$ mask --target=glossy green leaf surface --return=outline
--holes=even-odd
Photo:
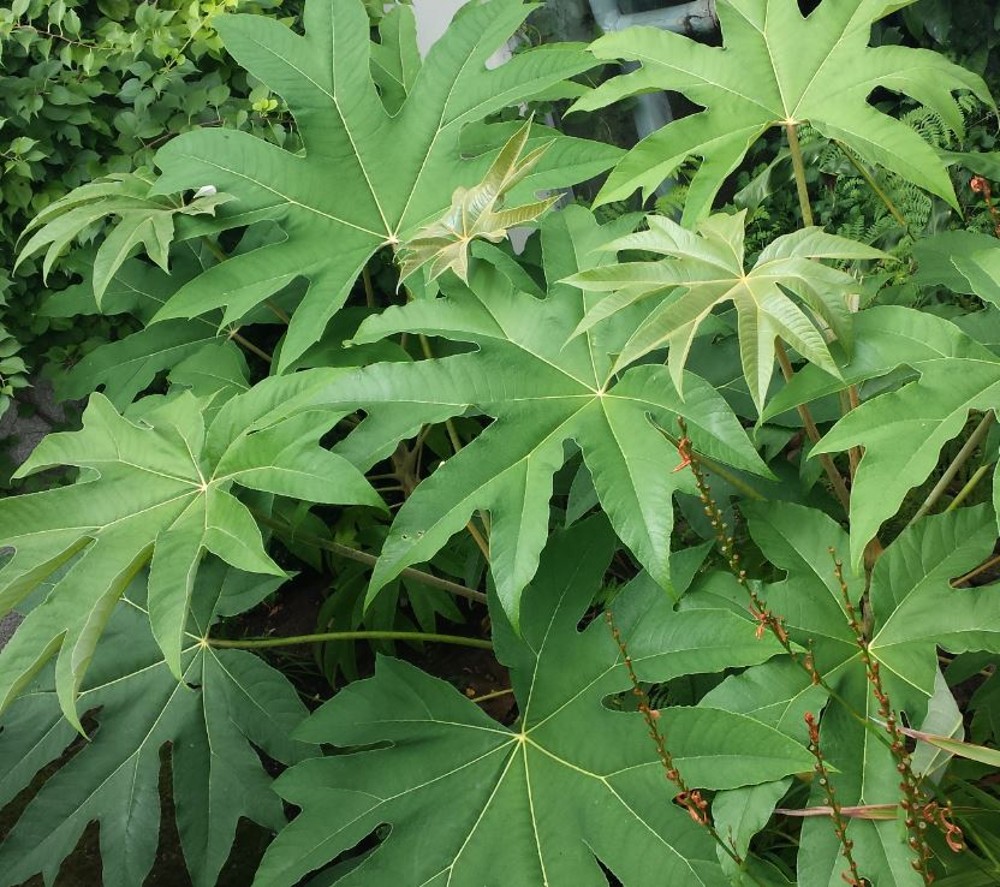
[[[64,714],[79,728],[75,696],[115,603],[138,572],[150,563],[149,608],[152,630],[176,676],[180,677],[184,629],[200,562],[206,550],[241,570],[283,576],[284,572],[269,558],[254,517],[233,494],[233,486],[316,501],[381,505],[381,501],[353,465],[316,445],[333,420],[328,413],[302,412],[301,405],[329,376],[315,371],[269,381],[228,402],[206,428],[198,400],[187,392],[144,414],[138,425],[121,416],[102,395],[94,395],[85,413],[83,431],[48,436],[21,469],[22,475],[56,465],[73,465],[83,469],[77,484],[0,500],[0,536],[15,552],[0,571],[0,612],[10,611],[64,564],[67,568],[0,654],[0,710],[6,707],[47,660],[56,654],[56,686]]]
[[[225,305],[227,320],[234,320],[300,275],[310,280],[309,290],[293,316],[282,352],[282,367],[287,367],[320,337],[327,323],[344,302],[363,266],[381,246],[397,246],[446,210],[456,188],[475,186],[493,162],[499,145],[463,163],[460,142],[463,128],[505,107],[515,105],[594,65],[593,57],[574,44],[554,44],[523,53],[492,71],[485,64],[520,26],[532,8],[519,0],[498,0],[469,6],[457,17],[417,72],[412,25],[395,31],[408,70],[385,106],[371,74],[369,18],[360,0],[308,0],[304,14],[304,37],[273,20],[251,15],[226,16],[216,23],[228,51],[252,74],[285,99],[295,117],[306,154],[289,153],[243,132],[208,129],[185,134],[161,148],[155,159],[163,174],[156,188],[163,193],[211,185],[236,197],[231,214],[221,213],[220,226],[235,227],[264,218],[279,222],[287,239],[225,262],[180,290],[157,318],[190,317]],[[594,175],[609,166],[619,154],[616,148],[560,136],[524,186],[534,190],[568,185]],[[400,8],[399,22],[412,16],[412,9]]]
[[[254,578],[228,571],[217,561],[203,571],[198,602],[181,653],[183,682],[178,683],[150,632],[140,582],[136,582],[116,606],[100,650],[80,692],[80,707],[92,712],[93,737],[50,774],[0,846],[0,885],[15,887],[37,872],[50,884],[90,822],[99,822],[104,884],[141,887],[153,864],[159,839],[161,754],[169,750],[177,828],[194,887],[212,887],[229,855],[239,818],[246,817],[266,828],[278,829],[285,823],[284,811],[256,749],[289,766],[318,751],[291,734],[307,714],[292,685],[278,672],[248,651],[210,649],[200,643],[230,590]],[[80,738],[61,714],[50,670],[0,718],[0,808]]]
[[[497,421],[427,478],[399,510],[373,576],[372,595],[406,566],[429,559],[480,509],[491,512],[490,565],[502,603],[516,624],[521,591],[532,577],[546,536],[553,475],[566,459],[564,445],[571,440],[581,449],[601,503],[619,535],[655,579],[669,589],[669,540],[674,517],[669,503],[676,489],[691,489],[690,475],[668,470],[679,461],[675,448],[659,429],[676,436],[677,418],[683,415],[697,450],[712,458],[757,473],[767,472],[728,405],[708,384],[689,373],[682,399],[665,367],[643,364],[615,377],[610,355],[620,349],[625,326],[610,324],[567,341],[586,313],[588,297],[557,281],[606,255],[595,250],[610,238],[585,209],[564,210],[542,229],[550,291],[543,300],[522,292],[498,270],[483,262],[469,289],[454,284],[445,297],[392,309],[362,325],[357,341],[371,341],[405,330],[477,345],[476,351],[443,359],[372,366],[340,377],[324,394],[324,402],[337,409],[364,405],[376,420],[354,433],[367,443],[359,451],[377,449],[372,440],[381,441],[380,410],[400,421],[387,427],[398,436],[413,432],[420,421],[437,421],[472,410],[494,417]]]
[[[352,685],[313,715],[300,732],[303,738],[349,747],[389,742],[384,747],[313,760],[290,770],[276,784],[281,795],[304,810],[271,846],[255,882],[258,887],[289,887],[385,822],[392,826],[387,837],[339,882],[358,886],[408,883],[458,887],[510,884],[605,885],[598,858],[628,887],[665,882],[720,886],[726,883],[707,833],[673,803],[641,716],[608,709],[602,699],[630,688],[618,646],[600,617],[581,632],[576,629],[611,555],[610,536],[600,521],[589,521],[553,542],[524,607],[524,635],[518,638],[497,610],[497,654],[510,670],[521,716],[513,728],[501,726],[449,686],[399,661],[381,659],[374,678]],[[744,779],[727,762],[731,753],[754,757],[753,779],[767,780],[808,766],[808,751],[777,731],[751,719],[710,709],[663,709],[660,719],[680,769],[694,786],[730,787]],[[707,672],[740,662],[760,662],[781,650],[775,643],[755,641],[752,621],[718,611],[675,612],[653,585],[654,601],[637,609],[661,622],[654,646],[636,636],[629,653],[649,677],[660,681],[694,668]],[[687,640],[711,628],[719,642],[716,652],[698,651]]]

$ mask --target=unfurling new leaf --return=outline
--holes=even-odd
[[[550,145],[543,144],[522,158],[522,153],[527,143],[531,125],[529,120],[506,143],[483,180],[473,188],[458,188],[453,195],[451,208],[438,220],[420,229],[402,245],[398,253],[401,267],[400,283],[428,264],[428,280],[434,280],[449,269],[467,283],[469,267],[469,250],[473,240],[480,238],[496,243],[505,238],[510,228],[529,224],[540,216],[558,200],[557,196],[507,209],[503,205],[510,192],[531,172]]]

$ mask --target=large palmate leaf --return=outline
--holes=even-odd
[[[0,539],[16,551],[0,571],[0,613],[13,609],[61,566],[69,565],[39,606],[35,607],[0,656],[0,712],[56,652],[56,689],[65,715],[80,729],[74,700],[100,636],[118,598],[138,571],[150,562],[149,608],[152,631],[175,675],[180,676],[183,639],[193,585],[203,553],[208,551],[243,571],[285,575],[266,553],[255,518],[232,493],[232,485],[317,502],[382,504],[362,476],[348,461],[319,447],[316,442],[338,417],[301,410],[301,406],[330,375],[321,371],[268,380],[224,405],[206,429],[199,401],[187,392],[144,414],[141,425],[122,418],[102,395],[94,395],[84,414],[82,432],[53,434],[42,442],[19,472],[21,476],[55,465],[74,465],[83,469],[77,484],[0,500]]]
[[[99,822],[104,884],[140,887],[152,867],[159,839],[161,755],[169,745],[173,784],[172,801],[188,871],[195,887],[212,887],[229,854],[239,818],[246,817],[274,831],[284,825],[284,812],[257,750],[284,764],[295,764],[316,751],[290,735],[307,713],[292,684],[257,657],[244,651],[214,649],[200,643],[217,615],[224,615],[230,594],[256,590],[256,599],[279,583],[229,571],[216,560],[200,576],[198,607],[185,635],[182,656],[183,683],[178,683],[151,635],[138,582],[117,605],[80,695],[81,706],[92,713],[94,737],[51,773],[0,846],[0,885],[15,887],[35,873],[42,873],[49,885],[90,822]],[[0,721],[0,806],[11,800],[44,767],[48,767],[79,737],[62,717],[50,673],[13,704]]]
[[[416,431],[421,422],[434,422],[472,409],[496,418],[495,423],[422,482],[399,511],[372,577],[372,594],[407,566],[431,558],[478,508],[491,512],[490,560],[501,601],[515,623],[520,592],[533,575],[547,532],[553,473],[565,462],[569,440],[581,448],[599,499],[617,532],[658,583],[669,588],[669,559],[673,493],[691,479],[673,471],[679,456],[657,426],[676,432],[678,416],[686,418],[695,447],[709,457],[758,473],[767,473],[739,423],[720,395],[701,379],[688,373],[682,400],[664,366],[638,366],[615,378],[610,355],[621,349],[623,325],[609,323],[567,342],[584,315],[591,296],[555,282],[608,254],[593,251],[613,237],[613,231],[600,229],[588,211],[575,207],[552,217],[543,226],[543,248],[550,287],[544,300],[522,292],[495,267],[480,261],[467,290],[453,279],[444,298],[416,301],[364,322],[356,340],[371,341],[406,330],[476,344],[476,351],[442,359],[405,364],[378,364],[337,378],[322,400],[337,409],[360,406],[375,416],[374,429],[359,428],[352,452],[383,452],[384,435],[393,432],[393,440]]]
[[[995,588],[952,588],[949,581],[979,563],[991,552],[996,531],[989,510],[980,506],[928,518],[903,533],[878,560],[873,573],[865,612],[869,621],[870,654],[879,663],[883,682],[894,709],[905,711],[910,723],[921,723],[936,691],[939,647],[955,654],[971,650],[1000,651],[1000,596]],[[794,640],[811,644],[818,667],[845,702],[866,718],[877,719],[878,710],[846,616],[828,547],[841,551],[846,545],[845,533],[822,513],[784,503],[780,509],[747,508],[751,534],[767,558],[787,571],[787,580],[766,590],[766,602],[774,614],[783,618]],[[899,779],[895,760],[881,739],[877,724],[867,731],[836,701],[828,706],[821,725],[824,755],[841,771],[835,778],[838,799],[842,805],[896,805],[899,800]],[[881,821],[852,820],[849,831],[861,873],[878,885],[918,885],[923,883],[910,866],[911,855],[899,820]],[[705,703],[746,713],[747,699],[766,710],[799,709],[799,726],[802,708],[794,701],[812,685],[806,673],[789,673],[789,682],[757,680],[754,685],[765,693],[748,691],[754,672],[781,668],[777,663],[750,670],[735,680],[731,688],[710,693]],[[822,818],[805,823],[798,881],[804,887],[825,887],[838,883],[843,864],[830,823]],[[865,584],[850,578],[849,589],[856,606]],[[817,786],[811,803],[822,806],[827,800]]]
[[[627,59],[641,62],[639,71],[613,79],[578,101],[574,108],[591,110],[651,89],[678,90],[704,110],[675,121],[641,141],[617,166],[600,194],[602,201],[619,200],[641,187],[647,195],[689,158],[702,158],[683,211],[686,224],[708,213],[723,181],[740,164],[752,143],[771,127],[808,123],[828,138],[842,141],[866,161],[884,167],[958,206],[944,161],[913,129],[877,110],[868,100],[878,87],[906,94],[935,112],[956,134],[963,131],[962,115],[950,93],[960,89],[970,90],[985,102],[992,102],[983,80],[933,52],[896,45],[869,46],[872,23],[908,3],[883,0],[824,0],[806,17],[795,0],[717,0],[716,8],[723,35],[723,46],[708,46],[681,35],[651,28],[631,29],[602,37],[591,46],[598,59]]]
[[[384,824],[392,826],[389,835],[346,874],[335,869],[322,882],[367,887],[400,884],[469,887],[548,884],[552,887],[595,887],[608,883],[598,859],[627,887],[675,884],[696,887],[727,884],[706,831],[670,801],[672,792],[640,714],[609,710],[604,698],[630,689],[621,653],[602,618],[578,632],[578,621],[597,589],[613,549],[601,521],[589,521],[556,540],[546,554],[533,593],[523,607],[523,637],[516,636],[497,607],[493,614],[498,657],[509,667],[520,716],[513,729],[497,724],[450,686],[400,661],[380,659],[373,679],[352,684],[313,715],[300,732],[304,739],[363,749],[302,763],[278,779],[276,789],[303,812],[273,843],[259,870],[255,887],[287,887],[356,845]],[[633,662],[651,681],[764,661],[781,650],[774,641],[756,641],[751,620],[724,610],[674,611],[652,582],[643,601],[632,601],[622,622]],[[810,766],[803,745],[750,718],[699,707],[661,709],[659,720],[680,770],[692,786],[721,788],[774,779]]]
[[[718,305],[732,300],[736,308],[741,360],[746,381],[758,411],[762,408],[773,370],[775,340],[780,337],[807,359],[833,374],[839,373],[817,320],[825,323],[849,352],[853,342],[849,296],[860,288],[856,278],[811,259],[873,259],[885,257],[885,253],[812,227],[778,238],[762,251],[751,271],[745,271],[745,210],[735,215],[718,214],[701,221],[696,234],[661,216],[648,216],[649,229],[609,244],[610,250],[645,250],[667,257],[660,261],[626,263],[592,269],[571,277],[568,282],[589,291],[614,293],[591,308],[577,330],[582,331],[642,299],[656,295],[663,297],[629,337],[615,363],[616,371],[654,350],[669,346],[668,363],[675,386],[680,392],[686,359],[700,327]],[[795,293],[813,314],[811,318],[785,292]]]
[[[223,263],[180,290],[158,317],[186,317],[227,305],[226,320],[234,319],[300,275],[310,280],[309,290],[293,317],[280,357],[285,368],[322,334],[324,327],[344,301],[362,267],[380,247],[397,245],[447,209],[454,190],[479,183],[496,155],[499,138],[487,152],[464,163],[459,141],[463,128],[504,107],[517,104],[592,66],[594,59],[576,44],[553,44],[520,54],[497,69],[486,70],[486,62],[522,23],[532,8],[519,0],[497,0],[469,5],[457,16],[416,74],[415,29],[400,24],[413,16],[410,8],[399,8],[395,38],[406,47],[406,73],[389,99],[390,112],[379,96],[370,68],[369,19],[360,0],[307,0],[304,37],[264,16],[240,15],[219,17],[215,22],[227,48],[248,71],[284,97],[297,122],[306,155],[292,154],[242,132],[208,129],[179,136],[159,151],[155,160],[164,173],[157,187],[167,193],[210,184],[237,197],[218,224],[232,228],[263,217],[280,223],[288,239]],[[525,192],[571,184],[596,174],[614,162],[618,149],[550,133],[554,143],[523,186]],[[407,94],[397,110],[400,88]]]
[[[919,363],[920,378],[897,391],[887,393],[867,401],[840,420],[814,448],[813,453],[836,452],[860,445],[865,450],[854,478],[851,501],[851,559],[854,564],[860,563],[866,545],[877,533],[882,523],[896,513],[908,492],[927,478],[937,465],[942,447],[965,428],[971,409],[986,412],[1000,408],[1000,362],[991,356],[986,359],[942,358]]]

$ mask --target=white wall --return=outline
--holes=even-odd
[[[422,55],[426,55],[430,47],[445,31],[452,18],[459,8],[464,5],[467,0],[413,0],[413,4],[416,15],[418,45]]]

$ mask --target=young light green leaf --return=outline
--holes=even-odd
[[[486,62],[524,22],[532,7],[519,0],[495,0],[466,6],[435,45],[408,87],[406,97],[393,114],[381,100],[370,72],[370,22],[361,0],[307,0],[304,13],[304,37],[268,17],[248,14],[221,16],[215,21],[228,51],[257,78],[284,98],[295,117],[306,152],[302,157],[241,132],[207,129],[183,134],[160,149],[155,160],[164,173],[156,189],[166,193],[210,183],[240,199],[220,221],[222,227],[240,227],[252,219],[268,218],[280,224],[288,238],[224,262],[180,290],[157,319],[188,317],[228,305],[228,322],[302,275],[309,280],[309,290],[294,314],[281,353],[281,369],[288,367],[321,336],[328,321],[343,304],[362,267],[383,245],[397,246],[447,209],[452,193],[479,183],[498,153],[496,145],[464,162],[460,144],[462,128],[508,106],[515,105],[592,66],[595,60],[579,46],[559,42],[521,53],[499,68],[487,71]],[[522,187],[533,190],[566,186],[603,171],[620,155],[618,149],[556,134],[557,143],[572,145],[586,156],[563,168],[557,150],[549,152]],[[401,24],[414,15],[408,7],[398,10],[400,52],[412,62],[415,30]],[[395,110],[400,94],[392,94],[388,107]]]
[[[522,157],[531,127],[529,120],[507,142],[481,182],[473,188],[457,188],[452,198],[452,205],[443,217],[423,227],[401,245],[398,255],[401,268],[401,283],[426,265],[430,266],[427,273],[429,280],[435,280],[449,268],[463,281],[468,282],[469,248],[475,239],[483,239],[496,243],[504,239],[509,228],[528,224],[538,218],[559,199],[558,195],[528,204],[505,209],[503,205],[511,190],[519,184],[537,164],[549,146],[544,144]]]
[[[578,101],[573,109],[592,110],[638,93],[664,89],[678,91],[705,110],[676,120],[641,141],[616,167],[598,197],[603,202],[624,199],[639,187],[646,197],[690,157],[702,159],[685,203],[684,224],[691,224],[708,213],[723,182],[741,163],[751,145],[771,127],[808,123],[829,139],[841,141],[869,163],[881,166],[958,206],[944,161],[913,129],[876,109],[868,100],[878,87],[904,93],[935,112],[953,132],[962,133],[964,121],[951,92],[967,89],[992,107],[989,91],[982,79],[935,53],[896,45],[869,46],[872,24],[885,14],[886,0],[824,0],[806,17],[792,0],[717,0],[716,9],[723,35],[723,46],[710,46],[681,35],[652,28],[636,28],[603,36],[590,47],[600,60],[627,59],[641,62],[640,70],[612,79]],[[891,4],[898,9],[914,0]]]
[[[380,659],[373,679],[352,684],[304,724],[302,737],[347,748],[379,744],[376,749],[304,762],[277,780],[276,789],[303,812],[272,844],[258,874],[257,887],[290,887],[388,822],[392,832],[341,881],[362,887],[414,883],[475,887],[495,883],[501,869],[504,883],[580,887],[607,883],[598,859],[625,884],[646,884],[652,870],[663,883],[718,887],[727,883],[706,833],[670,801],[661,766],[640,715],[610,710],[602,700],[631,688],[618,647],[602,618],[578,632],[579,618],[590,602],[614,549],[601,521],[588,521],[556,540],[547,552],[537,578],[538,592],[525,599],[523,639],[516,636],[499,609],[493,609],[498,656],[509,667],[521,715],[515,730],[494,722],[447,684],[399,661]],[[693,786],[728,787],[747,778],[764,780],[808,766],[808,754],[800,744],[749,718],[698,708],[662,709],[660,719],[679,768]],[[675,614],[656,647],[630,645],[630,655],[658,680],[690,671],[690,655],[683,650],[687,630],[708,619],[697,611]],[[715,670],[740,661],[740,652],[706,655],[698,670]],[[749,755],[754,763],[737,771],[726,762],[727,754]],[[766,641],[751,653],[754,662],[781,650]],[[753,641],[753,624],[744,617],[739,630]],[[450,816],[435,815],[446,804]]]
[[[480,509],[491,512],[490,561],[502,603],[515,624],[521,592],[534,573],[547,532],[553,474],[566,460],[564,443],[573,439],[582,451],[599,498],[617,532],[658,583],[669,589],[669,558],[673,511],[668,504],[676,490],[691,488],[690,475],[670,471],[679,462],[675,448],[659,429],[674,430],[682,414],[697,450],[714,459],[760,474],[768,473],[726,402],[704,381],[688,373],[684,400],[677,392],[665,367],[637,366],[615,380],[609,355],[619,350],[623,327],[611,323],[564,344],[585,314],[588,297],[550,279],[549,294],[543,301],[518,291],[496,268],[480,262],[467,290],[453,279],[444,297],[389,310],[362,325],[357,341],[373,341],[404,330],[476,344],[477,351],[438,360],[378,364],[345,375],[324,392],[323,402],[338,410],[362,407],[375,418],[370,433],[365,422],[355,433],[365,445],[348,443],[357,452],[384,453],[386,440],[377,433],[383,411],[400,421],[388,429],[398,437],[414,433],[420,424],[475,410],[498,420],[420,484],[398,513],[372,578],[371,596],[407,566],[429,559]],[[608,254],[584,250],[585,244],[600,245],[602,231],[587,210],[572,207],[545,221],[541,238],[548,272],[563,275]]]
[[[83,431],[49,435],[17,473],[21,476],[55,465],[73,465],[85,470],[72,486],[0,500],[0,538],[16,551],[0,571],[0,613],[14,608],[64,563],[69,565],[40,606],[33,609],[12,641],[0,653],[0,713],[50,657],[57,654],[56,687],[64,713],[81,730],[74,699],[114,605],[136,573],[150,562],[149,609],[152,630],[172,670],[179,678],[185,625],[199,564],[206,549],[242,571],[285,575],[266,553],[255,519],[233,494],[232,485],[318,502],[359,503],[380,506],[382,502],[353,465],[316,445],[338,416],[295,408],[330,379],[323,371],[269,380],[225,404],[206,429],[199,402],[187,392],[144,414],[141,426],[122,418],[102,395],[93,395],[84,416]]]
[[[758,411],[762,409],[773,370],[775,340],[780,337],[810,361],[836,377],[840,372],[827,346],[824,325],[849,352],[853,341],[848,296],[858,291],[858,281],[849,274],[810,260],[823,258],[846,259],[888,258],[883,252],[811,227],[779,238],[766,248],[748,273],[744,267],[745,210],[734,216],[718,214],[701,221],[697,235],[664,217],[650,216],[647,220],[650,229],[609,244],[609,250],[642,249],[666,256],[661,261],[628,263],[596,268],[570,277],[566,282],[590,292],[613,293],[591,308],[575,332],[580,333],[637,302],[658,295],[661,301],[643,318],[622,349],[615,364],[615,372],[655,350],[669,346],[668,364],[675,387],[680,391],[685,363],[700,326],[719,304],[732,301],[736,308],[743,372]],[[786,293],[794,293],[811,313],[807,314]]]
[[[259,754],[291,766],[315,753],[315,748],[290,736],[307,712],[290,682],[260,659],[244,651],[219,651],[199,643],[214,619],[213,604],[234,573],[216,561],[206,566],[199,580],[199,611],[189,623],[182,650],[183,683],[177,681],[151,635],[138,582],[116,607],[80,695],[81,706],[94,712],[97,729],[91,741],[52,771],[0,845],[0,886],[12,887],[40,872],[50,884],[90,822],[99,822],[104,884],[141,887],[154,863],[159,838],[161,755],[169,746],[173,783],[172,800],[185,861],[194,887],[213,887],[230,852],[239,819],[245,817],[275,831],[285,823],[284,813]],[[3,714],[0,758],[0,807],[7,803],[44,768],[51,767],[78,737],[62,716],[50,673]]]

